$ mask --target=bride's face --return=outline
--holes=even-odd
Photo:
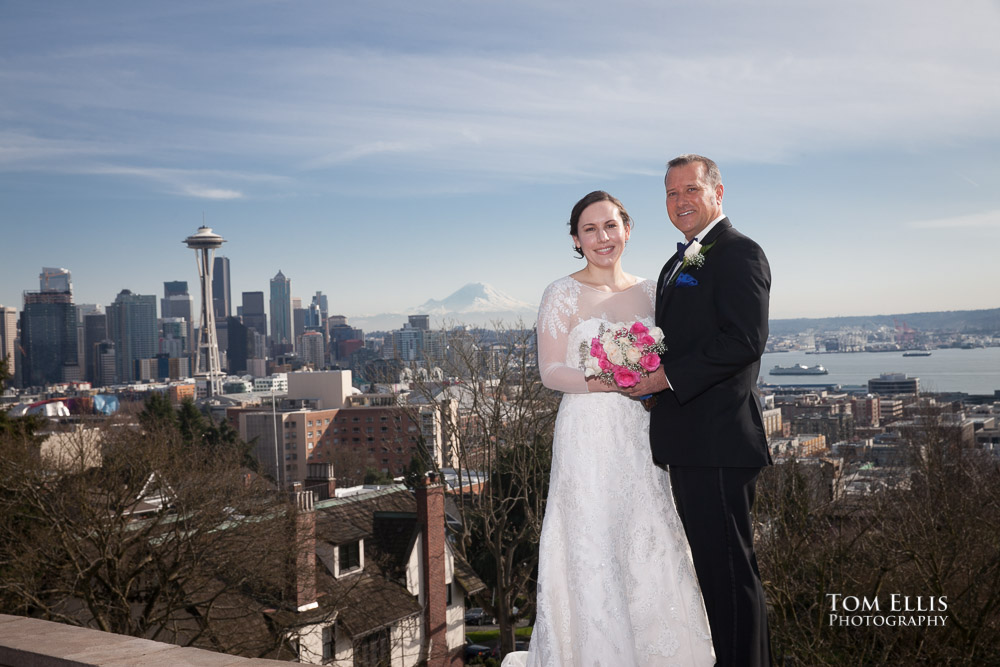
[[[574,241],[581,249],[589,264],[602,268],[610,268],[619,262],[630,234],[630,227],[624,224],[618,207],[609,201],[600,201],[587,206],[580,215],[577,230],[578,234],[573,236]]]

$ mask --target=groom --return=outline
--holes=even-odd
[[[656,323],[664,332],[667,349],[662,356],[662,366],[630,392],[633,396],[657,393],[650,424],[651,449],[656,462],[669,468],[674,497],[689,541],[710,624],[718,665],[771,665],[765,601],[753,546],[752,508],[759,469],[771,463],[756,386],[761,357],[768,334],[769,266],[761,247],[734,229],[722,211],[723,187],[719,170],[713,160],[697,155],[683,155],[670,161],[665,179],[667,212],[671,221],[686,239],[662,270],[657,286]]]

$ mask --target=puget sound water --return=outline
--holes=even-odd
[[[761,363],[761,381],[771,385],[867,385],[868,380],[885,373],[904,373],[911,377],[919,377],[920,392],[964,392],[970,394],[993,395],[995,390],[1000,390],[1000,347],[965,349],[933,349],[929,357],[903,357],[903,352],[808,353],[797,351],[764,354]],[[787,367],[799,364],[811,367],[820,364],[828,370],[828,375],[770,375],[769,371],[775,366]]]

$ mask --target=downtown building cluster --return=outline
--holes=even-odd
[[[0,353],[6,361],[8,377],[1,403],[15,414],[37,412],[54,417],[96,409],[95,400],[111,397],[114,405],[142,401],[151,392],[164,392],[175,405],[186,399],[201,401],[217,420],[226,419],[247,442],[256,441],[256,457],[283,487],[306,480],[309,463],[335,465],[340,484],[358,484],[368,473],[392,478],[404,473],[415,457],[442,469],[454,464],[454,453],[442,425],[456,407],[446,400],[442,405],[403,406],[399,394],[413,379],[444,381],[441,369],[448,354],[446,333],[431,330],[428,315],[413,315],[397,330],[368,336],[342,316],[329,314],[328,297],[318,290],[307,305],[292,295],[291,282],[281,270],[271,279],[269,291],[246,291],[237,306],[231,296],[230,259],[221,255],[214,258],[210,292],[223,375],[220,393],[210,392],[198,358],[197,308],[186,280],[164,281],[162,296],[137,294],[124,288],[109,305],[75,303],[70,270],[43,267],[37,291],[24,291],[22,309],[0,306]]]
[[[41,271],[38,291],[24,291],[21,309],[0,304],[0,357],[6,360],[13,387],[24,390],[39,390],[59,384],[88,383],[95,388],[167,380],[183,380],[194,376],[197,365],[197,328],[192,297],[186,280],[164,281],[162,297],[122,289],[111,304],[76,304],[69,270],[46,267]],[[215,257],[211,290],[222,369],[232,376],[265,377],[277,368],[348,368],[353,354],[365,348],[364,332],[349,325],[346,317],[328,314],[328,297],[318,290],[307,306],[291,294],[291,282],[281,271],[271,280],[268,302],[263,291],[243,292],[241,305],[235,305],[231,295],[229,257]],[[380,349],[359,356],[366,360],[381,356]]]

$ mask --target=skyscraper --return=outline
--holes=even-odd
[[[109,338],[115,343],[117,379],[121,382],[132,382],[138,378],[136,362],[141,359],[150,359],[156,357],[158,346],[158,333],[155,295],[137,295],[124,288],[118,295],[114,303],[106,307],[107,323]]]
[[[187,281],[168,281],[164,283],[164,298],[161,299],[161,311],[160,316],[165,319],[179,317],[184,318],[187,322],[191,322],[192,300],[191,295],[189,294]]]
[[[77,340],[77,312],[72,303],[72,294],[68,291],[24,292],[25,305],[21,315],[21,345],[23,353],[22,385],[27,386],[41,386],[62,381],[79,379]]]
[[[227,356],[228,372],[233,375],[246,373],[247,367],[247,360],[250,354],[249,345],[249,338],[251,333],[248,327],[236,317],[229,317],[227,324],[229,339],[229,343]]]
[[[14,377],[17,369],[17,359],[15,343],[17,336],[17,309],[13,307],[8,307],[0,305],[0,359],[6,359],[7,363],[7,370],[11,377]]]
[[[212,299],[216,324],[218,326],[226,321],[232,314],[230,275],[230,262],[227,256],[215,256],[212,277]]]
[[[166,297],[183,295],[184,296],[190,295],[189,294],[187,281],[164,281],[164,296]]]
[[[260,334],[266,336],[268,332],[267,325],[267,317],[264,307],[264,292],[256,291],[258,292],[242,292],[242,316],[244,325]]]
[[[279,270],[277,274],[270,282],[270,308],[272,349],[276,352],[284,353],[290,351],[294,348],[293,336],[292,303],[290,280]]]
[[[108,338],[107,322],[106,313],[100,312],[98,313],[90,313],[83,316],[84,340],[83,348],[84,348],[83,364],[84,379],[93,383],[98,384],[100,364],[99,349],[100,344],[106,342]]]
[[[321,314],[321,321],[317,324],[323,324],[322,320],[325,320],[328,316],[329,312],[328,303],[328,297],[318,290],[312,298],[312,304],[318,306]]]
[[[318,331],[307,331],[300,338],[302,344],[301,355],[303,362],[309,365],[315,370],[320,370],[324,368],[325,364],[325,343],[323,334]]]
[[[114,342],[110,340],[105,340],[97,344],[95,355],[95,377],[93,381],[99,386],[107,386],[118,384],[117,369],[117,356]]]
[[[159,354],[165,354],[170,358],[178,358],[186,356],[186,352],[191,348],[188,341],[189,323],[181,317],[162,317],[161,322],[161,335],[159,343]]]
[[[307,322],[308,310],[301,307],[301,299],[293,299],[292,306],[293,337],[296,343],[296,349],[299,349],[298,344],[302,335],[305,331]]]

